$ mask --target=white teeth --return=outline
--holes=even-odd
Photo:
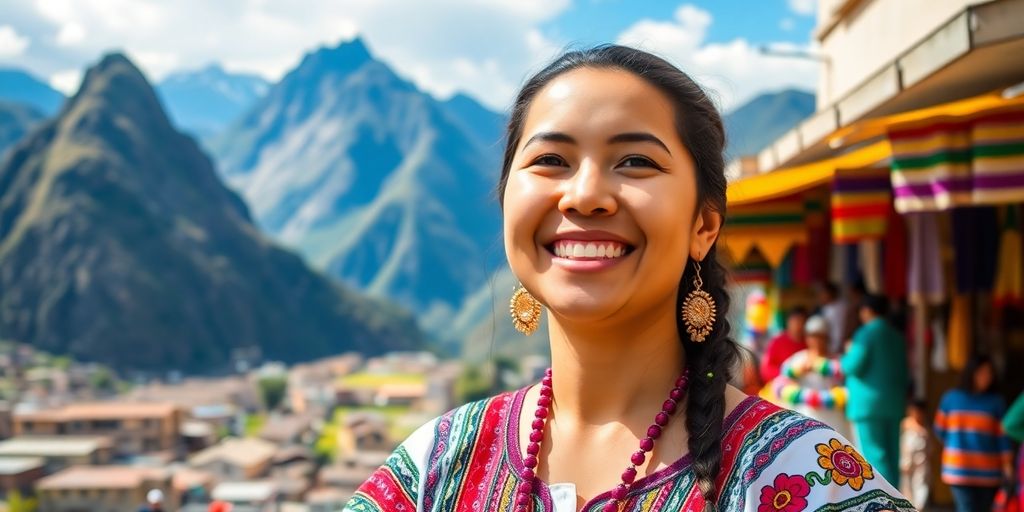
[[[563,258],[617,258],[625,255],[626,249],[623,245],[616,243],[590,243],[563,241],[559,241],[554,244],[553,251],[556,257]]]

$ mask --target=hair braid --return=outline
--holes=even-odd
[[[714,510],[718,492],[716,481],[721,465],[721,442],[725,409],[724,393],[738,354],[735,344],[729,337],[730,325],[725,319],[729,306],[729,295],[725,292],[726,270],[715,258],[715,252],[712,248],[702,266],[702,277],[707,290],[715,300],[718,311],[718,319],[710,337],[703,343],[692,342],[686,335],[685,327],[680,320],[679,329],[683,338],[688,367],[691,375],[689,392],[686,404],[686,426],[688,433],[688,447],[693,460],[692,467],[696,477],[698,487],[707,504],[704,510]],[[679,305],[692,288],[694,269],[689,269],[684,275],[679,295]]]

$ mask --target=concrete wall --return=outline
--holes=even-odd
[[[829,59],[822,67],[817,92],[817,105],[819,110],[842,98],[857,86],[879,72],[886,65],[972,4],[985,3],[978,0],[861,0],[850,12],[846,14],[821,42],[821,51]],[[840,6],[848,4],[848,0],[819,0],[818,25],[819,32],[829,21]]]

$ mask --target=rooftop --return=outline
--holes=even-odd
[[[119,466],[74,466],[39,480],[36,489],[43,490],[70,489],[133,489],[141,487],[150,481],[163,479],[167,477],[167,472],[158,468]]]
[[[112,401],[68,405],[60,408],[28,412],[16,412],[15,417],[19,420],[42,421],[104,420],[161,418],[172,415],[178,408],[175,404],[167,403]]]
[[[221,461],[240,466],[246,467],[271,460],[277,450],[277,445],[258,438],[227,438],[219,443],[197,453],[190,458],[189,464],[193,466],[204,466],[212,462]]]
[[[245,481],[241,482],[225,482],[217,485],[212,492],[212,497],[216,500],[221,500],[236,503],[249,503],[266,501],[274,497],[278,490],[277,482],[269,481]]]
[[[97,450],[110,448],[112,444],[109,438],[98,436],[20,436],[0,442],[0,457],[30,456],[53,457],[87,456]]]
[[[45,463],[45,459],[38,457],[0,457],[0,475],[16,475],[24,472],[43,467]]]

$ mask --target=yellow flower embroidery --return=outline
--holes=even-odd
[[[816,444],[816,450],[819,455],[818,462],[820,467],[830,474],[832,481],[839,485],[848,485],[855,490],[861,490],[866,480],[874,479],[874,473],[870,464],[856,451],[851,446],[842,444],[838,439],[832,438],[828,444]]]

